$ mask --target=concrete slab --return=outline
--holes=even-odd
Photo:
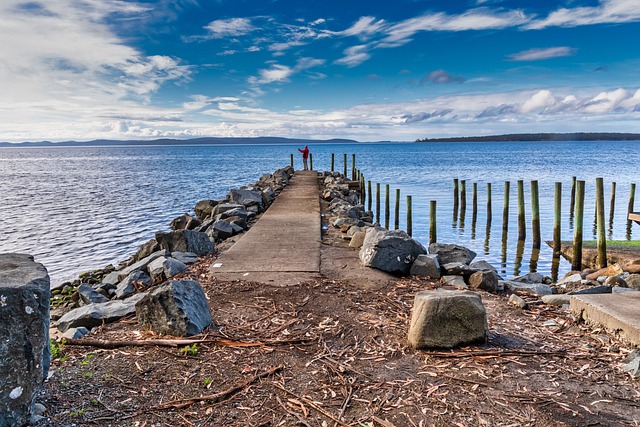
[[[636,345],[640,345],[640,293],[628,292],[630,293],[610,294],[578,295],[571,296],[570,303],[570,310],[576,317],[581,318],[586,322],[605,328],[609,332],[618,336],[622,339]]]
[[[217,259],[210,269],[212,274],[222,280],[248,280],[271,283],[276,282],[286,284],[317,276],[320,270],[321,225],[317,173],[312,171],[297,171],[287,187],[280,194],[276,200],[247,233]]]

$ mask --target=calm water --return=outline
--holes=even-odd
[[[262,175],[289,164],[289,154],[295,152],[296,166],[302,166],[294,145],[253,145],[249,146],[188,146],[170,147],[12,148],[0,149],[0,215],[1,221],[0,252],[23,252],[32,254],[47,267],[55,284],[71,279],[81,272],[124,260],[159,230],[166,230],[172,218],[192,210],[197,200],[223,198],[230,188],[254,182]],[[547,275],[551,270],[551,251],[544,243],[537,262],[532,254],[530,180],[539,180],[542,240],[551,240],[552,234],[554,181],[563,182],[562,239],[572,240],[573,232],[569,211],[570,186],[573,175],[586,181],[584,240],[594,239],[595,177],[605,179],[606,215],[608,220],[611,181],[618,183],[614,220],[607,237],[623,240],[634,237],[638,226],[634,224],[628,235],[626,216],[630,183],[637,181],[640,161],[640,142],[538,142],[534,143],[468,143],[311,145],[316,170],[329,170],[331,153],[336,153],[336,170],[342,170],[343,153],[348,153],[350,170],[351,153],[357,153],[357,165],[370,181],[382,183],[384,201],[384,184],[391,185],[392,223],[396,187],[401,190],[400,227],[405,229],[406,195],[413,196],[413,235],[428,244],[429,200],[437,200],[438,241],[466,245],[491,262],[506,276],[528,272],[531,268]],[[525,180],[527,236],[522,252],[518,254],[516,184],[519,179]],[[453,219],[453,178],[466,179],[467,199],[465,217]],[[511,180],[509,234],[504,247],[501,239],[504,183]],[[492,226],[487,227],[487,183],[492,183]],[[472,182],[478,186],[478,212],[474,223],[472,208]],[[570,269],[564,260],[560,266],[560,274]]]

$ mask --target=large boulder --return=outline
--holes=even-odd
[[[421,291],[416,294],[411,317],[408,339],[412,347],[419,349],[423,348],[438,347],[451,348],[457,346],[475,342],[483,342],[486,338],[488,330],[486,311],[479,294],[469,291],[464,291],[437,289],[437,290]]]
[[[226,239],[234,235],[234,228],[231,223],[221,219],[216,221],[215,221],[207,231],[207,235],[217,241]]]
[[[191,230],[176,230],[178,231],[166,232],[157,232],[155,237],[162,248],[170,252],[178,251],[179,252],[192,252],[200,256],[211,254],[215,252],[215,247],[209,238],[206,233],[199,232]]]
[[[172,277],[184,271],[188,270],[188,267],[183,263],[173,258],[160,257],[151,262],[148,266],[148,271],[151,278],[155,283]]]
[[[136,270],[128,275],[118,284],[116,288],[115,293],[116,298],[121,299],[128,297],[130,295],[134,294],[137,290],[136,286],[142,287],[146,287],[152,284],[152,279],[144,272],[140,270]]]
[[[96,304],[91,304],[77,308],[68,312],[57,321],[56,326],[62,332],[66,332],[69,328],[80,327],[85,327],[89,329],[106,323],[110,323],[116,321],[125,316],[135,313],[135,304],[147,294],[145,293],[140,293],[124,300],[113,300],[108,302]]]
[[[412,265],[410,271],[411,275],[423,276],[427,276],[433,279],[440,279],[441,275],[440,265],[439,264],[437,255],[420,254],[416,259]]]
[[[153,330],[154,332],[177,336],[188,336],[197,334],[213,323],[212,322],[207,300],[199,283],[195,281],[186,280],[184,281],[171,281],[154,289],[143,299],[136,304],[136,310],[138,321],[142,327]]]
[[[170,255],[169,251],[163,249],[158,251],[121,270],[116,271],[117,275],[117,279],[120,281],[124,280],[128,275],[135,271],[139,270],[146,271],[149,264],[154,260],[161,257],[166,257]]]
[[[429,253],[438,255],[438,258],[441,265],[457,262],[466,264],[470,264],[472,260],[476,257],[476,253],[463,246],[452,244],[433,243],[429,245]]]
[[[91,286],[83,283],[78,288],[78,294],[79,298],[83,305],[95,303],[100,303],[109,301],[109,299],[97,291]]]
[[[218,203],[217,201],[213,200],[200,200],[195,204],[194,210],[196,217],[203,220],[210,216],[211,216],[213,210]]]
[[[253,206],[258,206],[261,211],[264,207],[262,194],[260,191],[252,189],[231,189],[229,195],[229,199],[231,203],[239,204],[246,207]]]
[[[195,229],[201,225],[202,221],[195,217],[190,216],[190,215],[186,213],[171,221],[170,226],[172,230],[177,230],[188,229],[190,230]]]
[[[477,289],[484,290],[488,292],[495,293],[498,288],[498,283],[501,278],[495,271],[491,270],[486,270],[473,273],[468,280],[469,287],[472,289]]]
[[[360,260],[364,266],[372,267],[392,274],[401,275],[408,275],[412,265],[418,256],[426,253],[426,249],[420,243],[413,239],[405,232],[401,230],[388,230],[381,228],[372,228],[367,229],[364,241],[359,253]]]
[[[41,263],[36,263],[31,255],[23,254],[0,254],[0,427],[21,426],[28,423],[33,411],[35,400],[47,375],[50,363],[49,324],[50,280],[46,269]]]

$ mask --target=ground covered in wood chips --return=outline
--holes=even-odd
[[[575,323],[565,310],[539,305],[525,311],[507,304],[508,295],[481,294],[487,308],[490,333],[486,344],[445,351],[414,351],[407,345],[406,334],[415,292],[439,286],[427,280],[399,279],[380,289],[367,289],[336,280],[320,279],[285,288],[247,282],[219,282],[207,275],[211,258],[202,260],[183,277],[197,279],[205,290],[217,327],[196,338],[204,341],[186,346],[127,346],[109,349],[65,344],[52,364],[52,373],[38,401],[47,407],[48,426],[398,426],[607,426],[638,425],[640,418],[640,386],[620,369],[622,358],[631,350],[610,336]],[[118,341],[125,340],[171,339],[139,330],[134,317],[96,330],[85,339]],[[546,320],[556,320],[556,326],[542,326]]]

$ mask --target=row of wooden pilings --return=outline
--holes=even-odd
[[[585,181],[572,177],[570,204],[570,223],[573,227],[573,251],[572,268],[579,271],[582,267],[583,224],[585,199]],[[604,179],[596,178],[596,197],[594,221],[594,233],[597,237],[598,267],[603,268],[607,266]],[[541,245],[539,192],[537,179],[530,182],[531,197],[532,245],[534,251],[539,252]],[[553,250],[555,258],[560,256],[561,246],[562,182],[555,182],[554,203]],[[372,181],[366,180],[364,175],[356,166],[356,154],[351,154],[351,179],[359,183],[362,204],[366,204],[368,211],[373,211],[373,202]],[[466,215],[466,200],[467,196],[466,181],[455,178],[453,182],[453,218],[455,223],[459,213],[461,223]],[[375,222],[390,230],[390,184],[385,184],[384,215],[384,223],[382,222],[381,203],[381,183],[375,183]],[[523,247],[526,235],[524,180],[517,180],[517,201],[518,217],[517,224],[519,245]],[[503,194],[502,239],[505,246],[509,227],[509,218],[511,182],[505,180]],[[429,244],[437,242],[436,200],[430,200]],[[406,232],[412,236],[412,195],[406,195]],[[611,182],[611,189],[609,215],[609,231],[611,232],[615,210],[616,182]],[[487,228],[489,231],[492,221],[492,183],[487,183]],[[478,193],[477,182],[472,182],[472,220],[475,225],[478,209]],[[394,229],[399,229],[400,219],[400,188],[395,190]],[[635,183],[630,183],[628,214],[634,211]],[[348,177],[347,154],[343,154],[343,176]],[[331,172],[335,171],[335,154],[331,153]],[[630,237],[631,221],[627,220],[627,236]],[[310,169],[313,170],[313,157],[310,153]],[[293,168],[293,153],[290,161]]]

